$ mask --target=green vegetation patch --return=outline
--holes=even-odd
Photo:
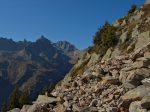
[[[93,38],[93,41],[94,45],[92,49],[93,50],[97,53],[100,53],[102,57],[103,55],[104,57],[104,55],[109,48],[115,46],[117,44],[118,40],[116,36],[116,28],[111,25],[110,24],[106,22],[103,27],[98,29],[98,30]]]

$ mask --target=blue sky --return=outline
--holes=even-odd
[[[4,37],[11,38],[18,41],[19,40],[23,40],[24,38],[31,41],[34,41],[42,35],[43,35],[53,42],[55,42],[59,40],[66,40],[77,46],[80,50],[86,48],[90,45],[92,45],[92,37],[100,26],[106,21],[108,21],[111,23],[117,19],[125,15],[132,4],[136,4],[139,6],[144,3],[144,0],[0,0],[0,37]]]

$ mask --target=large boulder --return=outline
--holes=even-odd
[[[106,61],[110,59],[111,57],[112,52],[112,48],[109,48],[104,56],[103,55],[102,61]]]
[[[143,85],[141,86],[140,86],[134,89],[129,91],[121,97],[121,101],[119,102],[119,106],[122,107],[128,108],[131,102],[135,101],[142,100],[142,99],[145,95],[146,97],[149,92],[150,94],[150,87],[148,87]]]
[[[45,95],[39,95],[36,101],[32,103],[42,103],[49,104],[56,103],[57,102],[57,98],[49,97]]]
[[[137,43],[135,45],[135,49],[138,49],[147,44],[150,42],[150,31],[146,31],[146,32],[141,33],[138,38],[137,41]]]
[[[137,69],[140,68],[147,68],[150,64],[150,60],[146,58],[140,58],[139,61],[134,62],[136,63],[133,63],[132,67]],[[141,60],[140,61],[140,59],[141,59]]]
[[[122,83],[129,82],[134,85],[137,86],[139,86],[140,85],[142,80],[150,76],[150,69],[146,68],[140,68],[138,69],[134,69],[130,71],[131,70],[128,71],[127,69],[127,71],[123,69],[120,71],[120,74],[119,79]]]
[[[132,102],[129,108],[129,112],[149,112],[145,109],[142,109],[140,103],[142,102],[139,101],[135,101],[137,102]]]

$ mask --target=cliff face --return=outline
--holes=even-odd
[[[51,94],[56,98],[52,98],[47,96],[40,96],[34,103],[27,108],[24,106],[21,111],[33,112],[41,111],[48,112],[92,112],[150,112],[150,94],[149,96],[150,88],[150,4],[146,4],[141,7],[130,14],[118,20],[112,24],[116,29],[115,35],[119,42],[114,46],[108,49],[106,53],[102,58],[101,54],[94,53],[89,53],[87,50],[82,57],[61,82],[57,84],[56,88],[55,88]],[[49,99],[46,102],[40,98],[44,98],[42,97]]]

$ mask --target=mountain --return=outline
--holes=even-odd
[[[150,48],[150,5],[148,2],[142,6],[138,8],[133,5],[126,16],[118,20],[111,25],[109,23],[105,23],[96,33],[93,40],[94,44],[92,47],[89,47],[70,71],[61,82],[58,83],[55,88],[51,93],[43,95],[39,95],[37,99],[33,104],[28,106],[24,105],[20,112],[28,112],[35,112],[39,111],[50,112],[48,111],[55,112],[150,112]],[[62,49],[67,48],[63,43],[59,43]]]
[[[56,83],[62,79],[65,75],[65,74],[69,72],[73,65],[73,63],[70,63],[70,60],[74,59],[74,52],[79,51],[77,52],[81,52],[76,48],[74,47],[74,49],[70,48],[74,45],[69,44],[69,42],[64,42],[64,46],[68,46],[68,51],[65,49],[59,49],[61,48],[55,45],[58,43],[53,43],[44,37],[42,36],[34,42],[22,41],[16,42],[11,39],[1,38],[0,39],[0,89],[1,93],[0,98],[0,105],[4,100],[8,100],[8,98],[12,90],[15,86],[18,86],[22,91],[27,89],[29,90],[31,99],[34,100],[37,96],[43,89],[45,87],[51,84],[55,85]],[[73,55],[65,55],[68,54],[72,54],[73,52]]]
[[[70,63],[74,63],[72,64],[76,63],[76,62],[83,53],[82,54],[80,50],[79,50],[73,45],[66,41],[57,41],[59,42],[55,43],[55,46],[59,48],[61,49],[59,50],[63,50],[65,55],[70,56],[68,57],[72,57],[72,60],[71,58]]]

